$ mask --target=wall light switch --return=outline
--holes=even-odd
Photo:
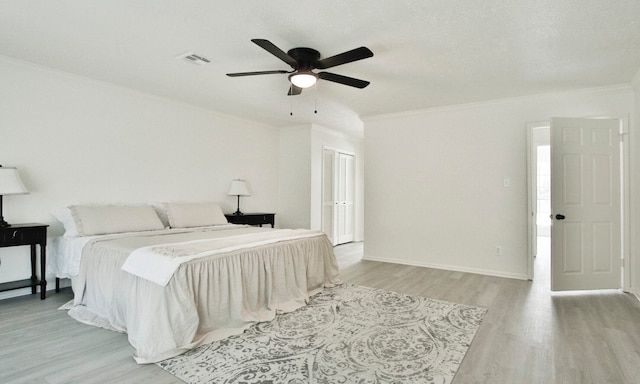
[[[511,179],[509,178],[504,178],[503,181],[503,186],[506,187],[510,187],[511,185]]]

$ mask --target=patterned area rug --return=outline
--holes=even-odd
[[[290,313],[279,315],[272,321],[257,324],[239,335],[203,346],[156,364],[187,383],[265,384],[348,383],[370,384],[395,383],[450,383],[486,313],[485,309],[347,284],[325,290],[312,297],[308,305]]]

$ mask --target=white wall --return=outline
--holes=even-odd
[[[310,149],[311,145],[311,132],[308,125],[282,128],[280,132],[279,151],[279,169],[281,184],[279,193],[280,209],[278,216],[278,225],[283,228],[310,228],[310,201],[311,177],[310,173],[311,165]]]
[[[527,278],[527,215],[526,124],[558,116],[568,117],[603,116],[620,117],[628,121],[633,112],[633,90],[627,86],[621,86],[523,98],[371,118],[365,119],[365,151],[367,158],[365,173],[365,259],[379,260],[518,278]],[[495,246],[502,247],[502,255],[495,255]],[[510,179],[511,187],[502,186],[505,179]]]
[[[226,195],[232,178],[248,179],[253,195],[241,200],[243,211],[278,211],[278,130],[273,127],[224,115],[100,82],[0,57],[0,165],[17,166],[30,194],[4,197],[4,216],[9,223],[40,222],[51,224],[50,235],[59,235],[63,228],[50,214],[57,209],[73,203],[142,203],[166,201],[217,201],[226,213],[235,211],[237,198]],[[29,277],[28,247],[1,248],[0,283]]]

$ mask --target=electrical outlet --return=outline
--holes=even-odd
[[[495,249],[495,255],[498,256],[502,255],[502,247],[500,246],[496,246]]]

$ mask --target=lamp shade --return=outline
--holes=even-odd
[[[251,195],[248,189],[247,182],[244,180],[237,179],[232,181],[228,194],[228,195],[239,196],[249,196]]]
[[[28,192],[22,181],[16,168],[14,167],[4,167],[0,166],[0,195],[8,195],[23,194],[27,194]]]

